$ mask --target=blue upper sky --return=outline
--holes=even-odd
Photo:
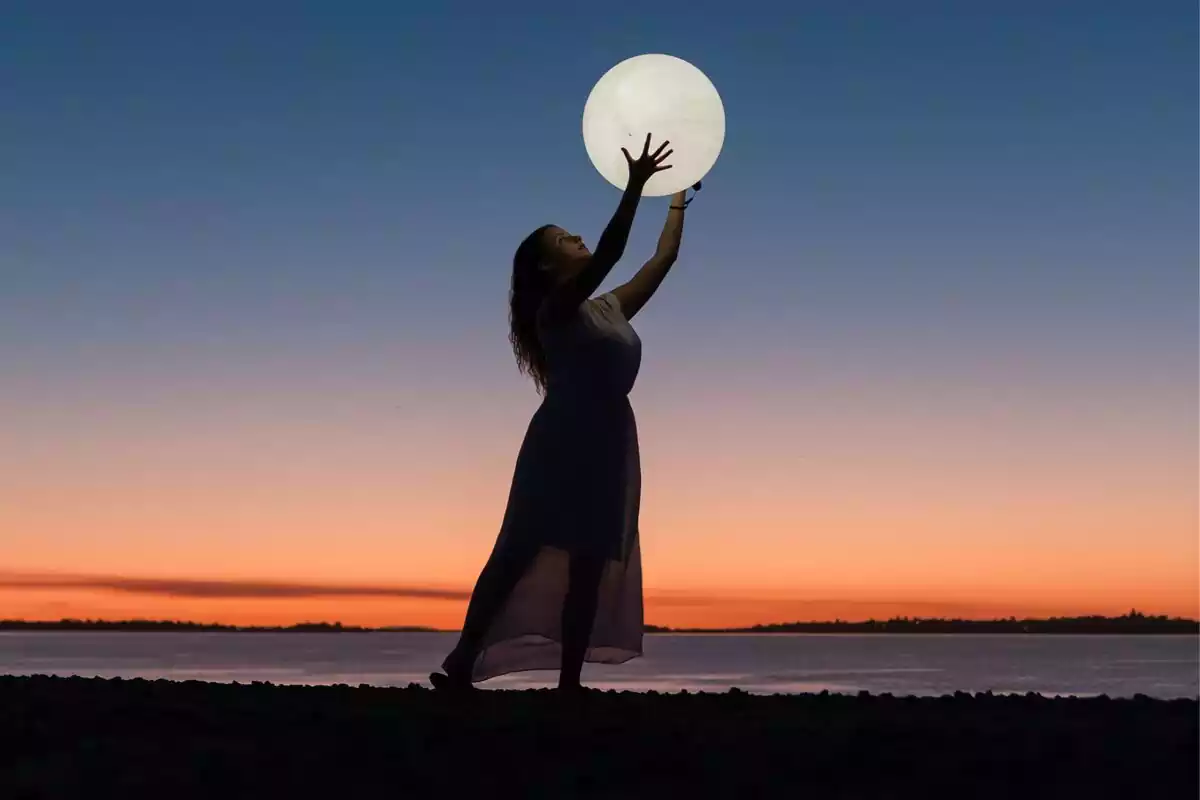
[[[1022,365],[1050,381],[1152,383],[1176,393],[1194,390],[1197,280],[1197,9],[1193,0],[1120,1],[650,3],[646,4],[317,2],[30,2],[6,2],[0,17],[0,362],[21,406],[82,389],[115,401],[133,382],[210,379],[334,393],[362,381],[394,393],[407,381],[531,394],[505,352],[505,298],[512,250],[527,230],[555,221],[595,241],[619,198],[586,158],[580,131],[583,104],[594,81],[617,61],[644,52],[672,53],[701,67],[721,92],[727,113],[726,147],[689,215],[682,260],[638,326],[660,357],[650,388],[720,370],[777,392],[793,347],[807,347],[810,370],[848,359],[882,370],[964,370],[981,361]],[[652,251],[666,202],[644,201],[626,259],[609,282],[624,277]]]

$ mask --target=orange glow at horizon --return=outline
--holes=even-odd
[[[1143,613],[1200,618],[1200,559],[1195,451],[1174,415],[1129,412],[1137,404],[1064,386],[1025,387],[1003,403],[972,387],[885,386],[869,391],[833,385],[822,398],[815,377],[800,406],[796,398],[742,397],[736,416],[748,429],[715,427],[735,398],[693,393],[682,408],[651,381],[637,404],[643,459],[642,543],[647,623],[679,627],[716,627],[803,620],[938,616],[973,618]],[[245,391],[225,410],[213,394],[130,411],[117,401],[83,412],[71,405],[28,407],[23,425],[11,427],[0,467],[0,573],[448,588],[468,593],[495,540],[515,457],[531,408],[527,386],[477,408],[447,389],[445,408],[421,404],[378,423],[363,423],[365,401],[347,394],[292,402],[292,418],[278,417],[282,398]],[[0,618],[156,618],[239,624],[289,624],[306,621],[458,628],[466,601],[388,596],[190,597],[103,590],[9,588],[0,587]]]
[[[115,576],[0,573],[0,618],[36,620],[81,619],[126,620],[133,619],[170,620],[241,625],[289,625],[304,622],[334,622],[372,627],[407,625],[456,630],[462,619],[470,587],[393,586],[178,579]],[[772,622],[885,619],[899,616],[980,619],[1091,615],[1117,616],[1131,610],[1120,598],[1094,602],[1085,607],[1048,598],[1040,604],[1021,603],[1018,598],[970,596],[944,600],[863,595],[856,599],[799,598],[750,591],[739,594],[704,594],[646,589],[646,622],[673,627],[743,627]],[[1149,598],[1151,606],[1133,604],[1143,613],[1196,618],[1196,607],[1173,601],[1170,591]]]

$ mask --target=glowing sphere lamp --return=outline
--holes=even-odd
[[[617,188],[624,189],[628,178],[628,166],[621,148],[626,148],[635,160],[641,153],[648,133],[653,135],[650,147],[652,153],[665,139],[670,141],[667,149],[675,151],[664,161],[673,168],[656,173],[646,184],[642,196],[666,196],[693,186],[709,172],[721,152],[725,135],[725,117],[723,105],[717,90],[704,73],[686,61],[666,54],[643,54],[618,63],[600,78],[588,95],[583,114],[583,139],[588,156],[601,175]]]

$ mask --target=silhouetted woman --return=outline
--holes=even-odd
[[[617,209],[592,254],[579,237],[551,224],[537,229],[520,244],[514,256],[510,301],[511,341],[520,369],[532,377],[543,396],[521,447],[499,536],[473,591],[459,640],[431,680],[438,689],[471,689],[473,682],[524,670],[560,668],[559,689],[579,689],[583,662],[618,664],[642,654],[643,614],[638,518],[640,498],[640,467],[636,425],[628,397],[640,365],[641,343],[629,322],[659,287],[678,254],[683,224],[684,192],[673,197],[655,255],[627,283],[600,297],[591,297],[623,254],[643,189],[653,174],[669,168],[665,141],[651,154],[649,134],[638,159],[624,150],[630,176]]]

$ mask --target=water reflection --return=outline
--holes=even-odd
[[[1120,696],[1197,697],[1200,692],[1200,657],[1195,636],[1015,636],[823,635],[776,635],[747,636],[647,635],[645,657],[617,666],[588,665],[583,676],[592,687],[622,691],[725,691],[734,686],[751,693],[839,692],[929,696],[964,691]],[[241,633],[20,632],[0,635],[0,673],[218,681],[404,686],[425,682],[454,635],[431,633],[297,633],[275,634]],[[548,688],[556,683],[556,673],[549,671],[505,675],[482,686],[495,689]]]

